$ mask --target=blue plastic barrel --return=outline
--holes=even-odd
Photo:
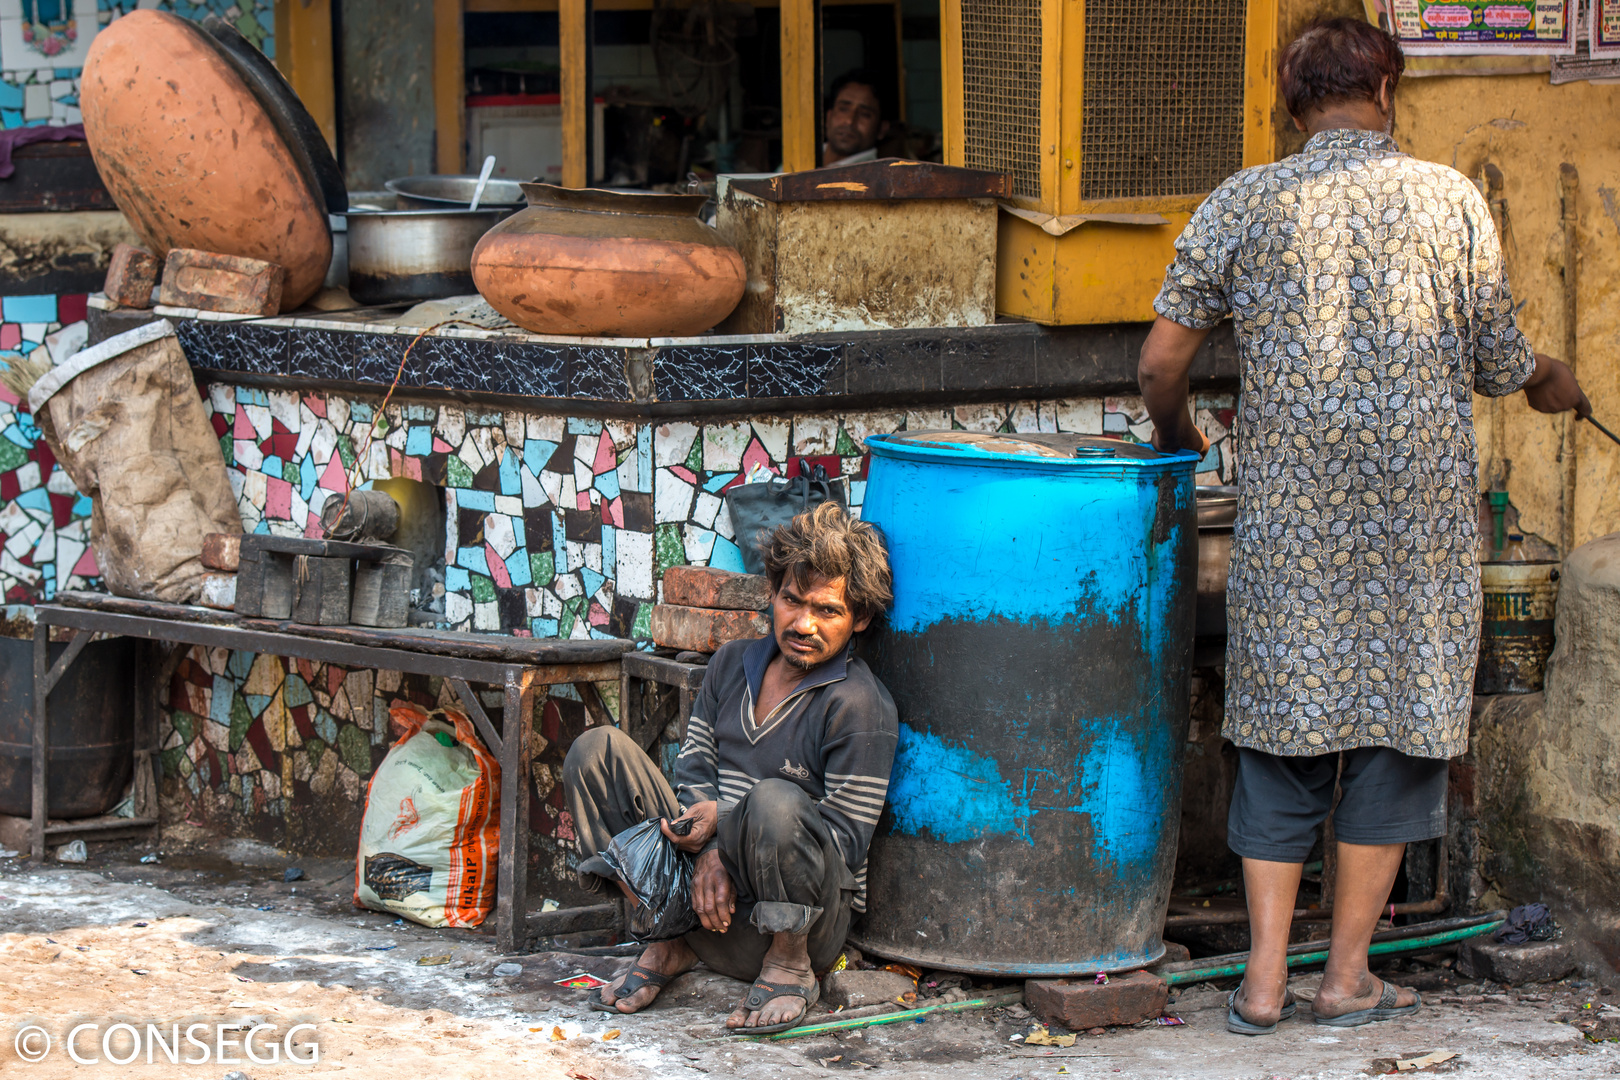
[[[1049,976],[1129,969],[1157,961],[1174,868],[1180,807],[1181,754],[1188,721],[1197,556],[1193,453],[1164,454],[1124,441],[1072,435],[985,435],[956,431],[869,437],[871,459],[862,516],[887,534],[894,575],[894,610],[867,647],[867,658],[898,704],[901,731],[888,799],[869,853],[868,912],[853,936],[863,950],[919,965],[978,974]]]

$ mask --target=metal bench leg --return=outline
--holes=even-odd
[[[532,723],[527,706],[534,701],[530,673],[513,670],[506,675],[502,720],[500,848],[496,932],[497,947],[505,954],[516,953],[527,946],[527,899],[531,781]]]

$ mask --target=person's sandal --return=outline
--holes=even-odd
[[[1286,991],[1284,1004],[1280,1012],[1278,1022],[1268,1025],[1257,1025],[1244,1018],[1235,1006],[1235,998],[1238,991],[1234,990],[1228,994],[1228,1006],[1227,1029],[1234,1033],[1253,1036],[1272,1034],[1276,1032],[1279,1023],[1289,1019],[1297,1012],[1297,1000],[1292,991]]]
[[[799,1015],[790,1021],[770,1025],[737,1027],[729,1030],[730,1034],[759,1035],[773,1034],[793,1029],[804,1023],[809,1015],[809,1010],[818,1002],[820,994],[819,980],[814,980],[808,988],[796,983],[774,983],[759,979],[754,982],[747,997],[741,1006],[749,1012],[758,1012],[771,1000],[777,997],[794,996],[802,998],[805,1003]]]
[[[1388,1020],[1416,1013],[1423,1003],[1421,995],[1417,993],[1417,1000],[1409,1006],[1396,1007],[1395,1003],[1398,999],[1398,988],[1390,982],[1380,980],[1383,989],[1377,1003],[1374,1007],[1330,1017],[1316,1016],[1315,1023],[1319,1025],[1344,1028],[1360,1026],[1370,1023]]]
[[[602,987],[593,988],[587,999],[588,1006],[594,1010],[629,1015],[617,1007],[617,1002],[628,998],[647,986],[651,985],[660,990],[677,976],[671,975],[664,975],[651,971],[637,964],[632,966],[620,987],[616,991],[615,1003],[606,1003],[602,997]]]

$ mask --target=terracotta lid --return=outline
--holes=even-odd
[[[88,142],[100,175],[126,219],[160,259],[177,246],[276,262],[286,270],[282,310],[298,307],[319,289],[331,259],[332,245],[326,205],[305,160],[289,146],[278,124],[209,36],[186,20],[164,12],[138,9],[98,32],[88,53],[81,81],[81,109]]]

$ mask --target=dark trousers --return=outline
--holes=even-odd
[[[854,881],[812,800],[799,786],[783,780],[767,779],[757,784],[720,819],[717,837],[721,859],[736,889],[736,911],[727,933],[699,929],[686,934],[685,941],[706,965],[728,976],[749,981],[756,978],[775,932],[808,933],[808,951],[816,972],[835,963],[847,935]],[[564,767],[565,795],[582,857],[604,851],[613,836],[653,817],[675,818],[681,812],[673,792],[655,764],[632,739],[616,728],[598,727],[585,731],[570,748]]]

